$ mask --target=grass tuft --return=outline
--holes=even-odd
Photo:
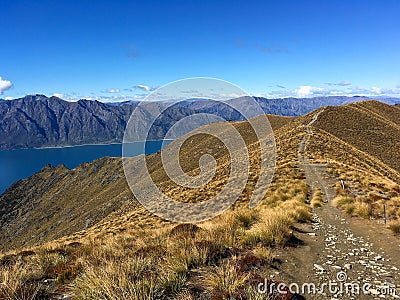
[[[398,219],[396,220],[394,220],[389,223],[389,226],[388,226],[391,231],[396,235],[400,235],[400,220]]]

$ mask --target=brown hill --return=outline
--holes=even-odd
[[[346,162],[346,157],[352,156],[361,163],[367,164],[369,169],[374,169],[383,175],[395,179],[399,179],[400,165],[400,111],[393,106],[376,101],[365,101],[337,107],[327,107],[320,115],[318,119],[314,124],[317,133],[313,142],[319,145],[318,151],[325,154],[327,158],[336,156],[336,160]],[[340,143],[340,146],[336,145],[336,150],[331,148],[324,150],[324,147],[333,143]],[[352,148],[345,151],[347,154],[337,150],[345,148]],[[337,154],[344,155],[342,158]]]

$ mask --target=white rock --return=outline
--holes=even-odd
[[[373,295],[379,295],[380,294],[378,290],[376,289],[370,289],[369,292]]]
[[[323,266],[316,264],[314,264],[314,268],[323,273],[327,272],[326,271],[326,270]]]
[[[350,264],[346,264],[345,263],[344,268],[348,270],[352,269],[352,265]]]

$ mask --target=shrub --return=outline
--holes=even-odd
[[[247,255],[240,257],[236,262],[237,270],[241,272],[247,272],[254,268],[260,267],[266,263],[265,260],[254,255]]]

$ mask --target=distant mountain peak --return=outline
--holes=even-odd
[[[35,101],[44,99],[48,99],[48,97],[42,94],[32,94],[28,95],[20,99],[26,100],[30,100]],[[17,100],[19,99],[15,99],[13,100]]]

